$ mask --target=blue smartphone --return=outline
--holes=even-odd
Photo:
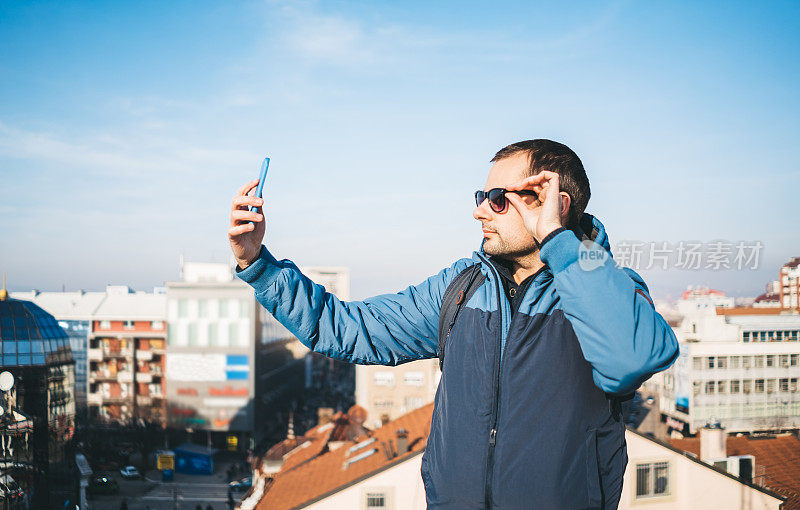
[[[262,194],[263,192],[264,183],[266,178],[269,166],[270,159],[271,158],[267,157],[263,160],[260,171],[259,180],[254,196],[259,198],[263,198]],[[257,208],[251,205],[249,209],[252,212],[256,210]]]

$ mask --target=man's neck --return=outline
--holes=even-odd
[[[516,284],[521,284],[525,279],[539,271],[544,265],[539,256],[539,250],[537,250],[533,253],[516,259],[505,259],[504,261],[511,273]]]

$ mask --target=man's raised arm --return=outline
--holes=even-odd
[[[330,357],[355,363],[392,365],[437,356],[439,310],[445,289],[458,273],[474,262],[470,258],[462,259],[419,284],[394,294],[385,294],[358,301],[343,302],[304,275],[291,260],[277,260],[261,243],[265,229],[261,210],[262,200],[246,194],[256,186],[258,181],[253,181],[241,188],[233,201],[229,238],[234,255],[239,263],[235,274],[255,289],[256,300],[305,345],[314,351]],[[247,208],[251,205],[259,208],[251,213]]]

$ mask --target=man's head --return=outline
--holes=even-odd
[[[589,182],[582,164],[577,155],[565,145],[545,139],[538,139],[514,143],[500,150],[491,160],[492,164],[484,189],[485,192],[493,188],[504,188],[521,180],[544,170],[559,173],[561,195],[569,197],[569,207],[566,214],[562,219],[564,226],[574,231],[579,232],[578,222],[588,203],[590,196]],[[522,217],[510,203],[499,213],[492,210],[486,200],[475,209],[473,216],[482,223],[485,240],[482,249],[488,254],[510,259],[530,255],[538,250],[538,244],[525,228]],[[534,197],[519,195],[526,204],[539,208],[542,206]]]

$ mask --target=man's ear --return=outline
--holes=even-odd
[[[560,194],[560,218],[563,226],[566,222],[568,217],[568,213],[571,203],[571,198],[569,194],[562,191]]]

